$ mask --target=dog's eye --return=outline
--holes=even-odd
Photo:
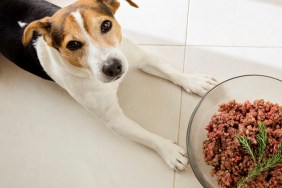
[[[74,51],[80,49],[82,47],[82,43],[77,41],[70,41],[69,43],[68,41],[67,47],[69,50]]]
[[[108,20],[107,20],[103,22],[101,26],[101,29],[102,33],[107,33],[109,30],[110,32],[110,30],[112,27],[112,22]]]

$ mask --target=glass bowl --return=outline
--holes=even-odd
[[[196,107],[190,119],[187,132],[187,148],[189,156],[189,160],[194,173],[201,184],[205,188],[214,188],[219,187],[216,180],[216,176],[212,177],[210,174],[211,166],[206,165],[204,160],[203,149],[203,143],[207,138],[207,132],[205,128],[208,124],[213,114],[215,114],[218,110],[219,104],[225,103],[234,98],[238,102],[243,102],[249,99],[252,103],[256,99],[261,99],[282,105],[282,81],[278,79],[267,76],[261,75],[245,75],[243,76],[235,77],[225,81],[221,83],[211,90],[204,96]]]

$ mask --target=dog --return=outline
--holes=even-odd
[[[189,93],[194,93],[202,96],[217,84],[215,79],[204,75],[190,75],[177,71],[158,55],[144,50],[126,38],[122,36],[121,27],[114,16],[120,5],[119,0],[79,0],[66,7],[62,8],[43,0],[1,0],[0,5],[0,51],[7,58],[23,69],[42,78],[55,82],[64,89],[79,103],[92,114],[102,119],[105,124],[116,133],[146,146],[156,151],[171,169],[178,171],[186,169],[188,162],[188,156],[185,150],[171,141],[149,132],[132,120],[125,116],[118,103],[117,90],[119,85],[127,71],[129,66],[135,66],[147,73],[170,81],[182,87]],[[129,5],[138,8],[137,4],[130,0],[126,0]]]

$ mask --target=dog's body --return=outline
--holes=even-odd
[[[202,75],[186,75],[175,70],[160,57],[154,54],[146,52],[130,41],[121,37],[120,28],[113,15],[120,4],[115,0],[81,0],[64,9],[58,7],[42,0],[1,0],[0,5],[0,47],[1,53],[20,67],[42,78],[52,80],[68,91],[70,95],[91,113],[96,115],[103,119],[106,125],[119,134],[154,149],[170,167],[176,170],[183,170],[188,162],[186,152],[180,147],[170,141],[148,132],[136,123],[125,116],[119,106],[116,94],[120,82],[128,69],[128,61],[130,66],[136,66],[145,72],[171,81],[176,84],[181,86],[188,92],[192,92],[203,95],[217,83],[213,79]],[[136,6],[132,1],[127,0],[132,6]],[[32,34],[35,30],[39,34]]]
[[[32,73],[45,79],[52,80],[46,73],[43,69],[37,57],[36,51],[34,48],[32,43],[25,47],[26,46],[21,45],[22,41],[22,37],[24,30],[25,23],[29,23],[47,16],[53,15],[59,8],[59,7],[44,1],[20,0],[22,1],[6,0],[2,0],[0,3],[0,50],[2,54],[20,67],[27,71]],[[37,35],[33,38],[35,39],[39,36]],[[18,24],[20,23],[24,24],[21,26]]]

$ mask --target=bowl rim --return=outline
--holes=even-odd
[[[242,75],[233,77],[221,82],[214,87],[206,93],[198,103],[194,109],[190,117],[190,118],[187,129],[186,136],[186,146],[188,154],[190,165],[194,174],[201,185],[205,188],[213,188],[204,178],[202,174],[199,170],[195,162],[195,160],[193,156],[191,154],[192,151],[190,146],[191,146],[190,140],[189,137],[191,129],[191,127],[194,117],[202,103],[212,91],[213,91],[223,84],[232,80],[244,77],[262,77],[271,79],[276,80],[282,82],[280,79],[270,76],[258,74],[245,74],[247,75]]]

